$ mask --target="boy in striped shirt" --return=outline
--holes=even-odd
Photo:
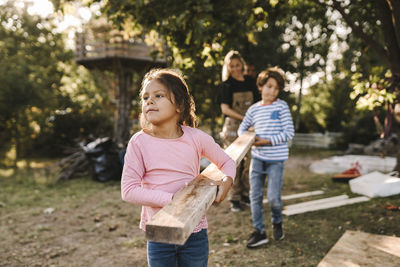
[[[275,240],[282,240],[284,237],[282,226],[282,209],[281,190],[283,178],[284,161],[288,159],[288,141],[294,137],[294,127],[290,111],[286,102],[278,98],[279,91],[284,89],[285,83],[285,79],[284,72],[275,66],[260,73],[257,78],[257,85],[262,97],[261,101],[254,104],[249,108],[238,130],[238,134],[241,135],[251,127],[254,127],[256,138],[251,152],[252,156],[250,170],[250,195],[252,219],[254,231],[247,242],[247,248],[255,248],[269,242],[265,232],[263,204],[263,195],[265,180],[268,176],[267,185],[267,197],[271,211],[271,218],[273,226],[273,235]]]

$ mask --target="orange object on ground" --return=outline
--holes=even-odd
[[[333,176],[333,179],[336,180],[340,180],[347,181],[347,180],[361,176],[360,170],[360,166],[358,162],[355,162],[353,165],[351,169],[346,170],[340,174],[337,174]]]

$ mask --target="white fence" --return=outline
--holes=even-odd
[[[295,135],[293,139],[292,140],[291,145],[302,147],[324,148],[330,148],[335,147],[336,143],[337,145],[337,141],[342,135],[342,133],[331,132],[327,132],[323,134],[321,133],[295,133]]]

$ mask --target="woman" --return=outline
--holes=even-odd
[[[222,72],[222,83],[220,89],[219,101],[221,110],[225,117],[225,119],[221,136],[225,148],[229,146],[238,136],[237,131],[242,120],[248,108],[260,98],[255,79],[244,74],[245,62],[239,52],[230,50],[225,57]],[[243,210],[242,204],[249,206],[249,181],[248,174],[250,158],[249,152],[239,166],[229,198],[231,205],[231,211],[236,212]]]

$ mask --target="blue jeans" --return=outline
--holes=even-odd
[[[270,206],[272,223],[276,224],[282,222],[282,207],[281,192],[283,177],[284,162],[266,162],[252,157],[250,169],[250,201],[253,225],[253,227],[262,233],[266,232],[265,231],[263,201],[264,188],[266,176],[268,176],[267,183],[267,198]]]
[[[209,245],[208,240],[207,229],[204,229],[196,233],[192,233],[184,245],[176,245],[163,243],[153,242],[147,242],[147,249],[148,263],[150,267],[204,267],[208,265]]]

